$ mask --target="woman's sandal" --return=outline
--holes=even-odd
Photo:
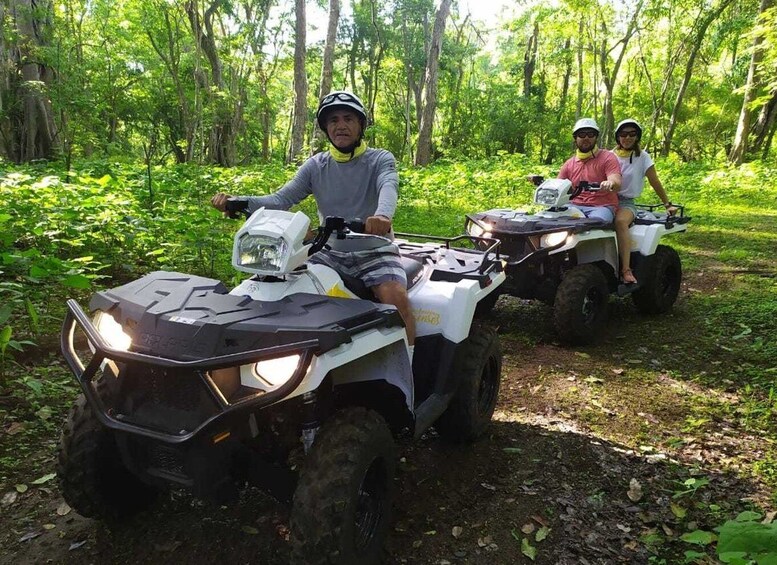
[[[625,269],[621,274],[621,279],[624,284],[636,284],[637,280],[633,273],[631,269]]]

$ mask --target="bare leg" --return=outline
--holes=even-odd
[[[394,281],[383,283],[371,288],[380,302],[396,306],[405,323],[408,341],[408,345],[413,345],[415,337],[415,320],[410,305],[406,288],[402,283]]]
[[[632,211],[627,208],[620,208],[617,212],[615,220],[616,239],[618,244],[620,263],[620,272],[624,283],[628,284],[632,284],[637,282],[630,268],[630,261],[631,245],[629,233],[629,227],[634,218]]]

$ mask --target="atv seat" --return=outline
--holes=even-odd
[[[421,280],[423,273],[423,263],[418,259],[401,255],[400,259],[406,275],[408,290],[412,288]],[[349,276],[339,273],[346,287],[360,298],[372,301],[377,301],[375,296],[371,289],[366,286],[362,280],[357,278]]]

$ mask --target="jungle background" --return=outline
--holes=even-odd
[[[245,562],[286,563],[288,509],[253,492],[235,508],[216,508],[177,495],[120,532],[79,517],[60,498],[53,473],[59,430],[78,389],[57,351],[66,298],[86,303],[95,289],[116,286],[156,269],[190,272],[234,283],[240,278],[230,267],[231,238],[237,224],[223,220],[207,203],[213,192],[268,193],[292,176],[297,164],[326,144],[312,124],[318,98],[333,88],[351,89],[364,99],[372,119],[368,142],[392,151],[400,163],[401,193],[395,227],[402,231],[447,235],[460,234],[465,213],[501,206],[520,207],[530,202],[532,189],[523,179],[529,173],[553,174],[572,151],[570,127],[579,116],[598,119],[603,146],[612,147],[614,123],[636,117],[669,195],[693,217],[688,233],[669,242],[681,253],[685,273],[681,296],[672,314],[656,318],[639,317],[629,300],[612,300],[612,327],[599,345],[572,349],[557,344],[545,306],[503,297],[492,314],[506,352],[502,395],[492,436],[470,448],[445,447],[434,434],[402,448],[396,525],[388,544],[389,563],[775,563],[777,530],[774,524],[777,297],[773,259],[777,245],[777,163],[774,136],[777,125],[777,11],[773,0],[676,0],[517,2],[488,25],[451,0],[378,0],[94,1],[1,0],[0,5],[0,527],[4,563],[196,561],[206,555]],[[299,207],[314,218],[314,202]]]

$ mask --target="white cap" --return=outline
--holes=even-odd
[[[591,129],[596,130],[597,134],[601,132],[596,122],[593,118],[580,118],[575,124],[573,128],[573,136],[581,129]]]

